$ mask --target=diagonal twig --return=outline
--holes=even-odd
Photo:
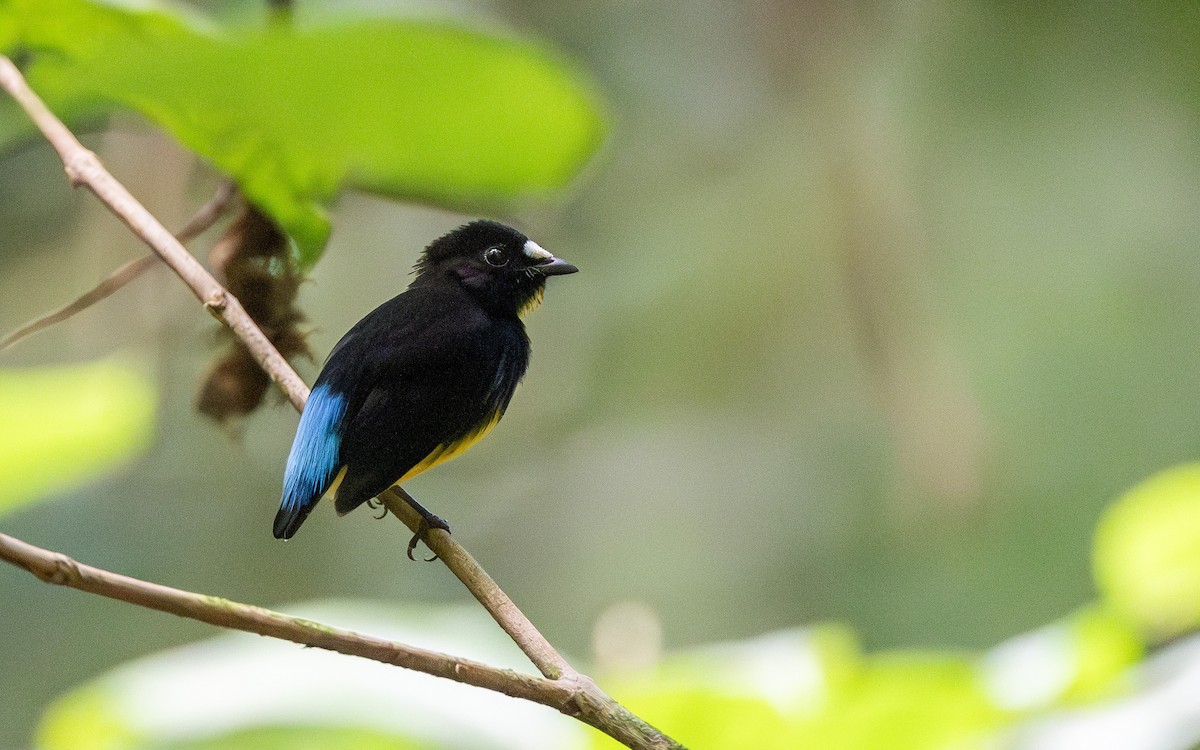
[[[230,328],[244,343],[298,411],[302,409],[310,390],[247,314],[239,301],[219,284],[153,216],[102,165],[96,155],[84,148],[66,126],[41,102],[9,59],[0,55],[0,86],[16,99],[58,153],[72,185],[87,187],[165,262],[185,282],[208,311]],[[632,748],[679,748],[683,747],[624,708],[596,686],[591,679],[573,669],[467,552],[444,531],[435,529],[427,535],[427,542],[548,680],[572,688],[571,706],[561,709]],[[403,498],[403,489],[395,488],[382,495],[390,511],[415,532],[420,528],[420,517]],[[144,606],[153,606],[148,601],[137,601]]]
[[[158,256],[148,255],[125,263],[110,274],[96,286],[70,303],[35,319],[19,327],[0,340],[0,350],[4,350],[32,334],[66,320],[111,295],[159,263]]]
[[[27,323],[0,339],[0,350],[6,349],[25,337],[70,318],[113,294],[158,264],[160,258],[152,254],[125,263],[110,274],[93,288],[68,304]],[[180,243],[185,243],[206,231],[222,216],[237,193],[236,184],[230,180],[224,180],[211,199],[199,209],[188,222],[175,236]]]

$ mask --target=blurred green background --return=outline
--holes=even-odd
[[[607,102],[612,131],[601,153],[569,192],[508,217],[582,273],[550,284],[545,305],[528,319],[534,363],[504,422],[467,456],[409,483],[557,646],[589,661],[597,618],[622,602],[639,602],[656,617],[668,650],[822,621],[848,622],[868,647],[980,648],[1060,618],[1096,596],[1088,563],[1093,529],[1106,503],[1147,475],[1200,454],[1197,330],[1200,326],[1200,12],[1191,2],[793,2],[465,0],[461,2],[297,3],[297,19],[315,22],[348,14],[454,14],[549,42],[590,72]],[[181,284],[159,269],[101,305],[0,355],[5,369],[118,357],[153,373],[159,410],[152,447],[118,473],[3,519],[4,532],[129,575],[266,606],[325,596],[421,603],[463,602],[469,596],[441,566],[408,563],[397,523],[319,509],[294,541],[282,545],[269,534],[296,414],[279,404],[249,418],[237,441],[192,412],[195,388],[214,352],[214,325]],[[212,634],[206,626],[47,586],[15,568],[0,571],[0,747],[25,747],[42,708],[57,695],[121,661]],[[72,193],[51,150],[38,143],[0,161],[0,328],[7,330],[78,295],[142,247],[85,192]],[[403,288],[420,247],[466,217],[348,192],[334,205],[332,243],[301,293],[319,359],[356,319]],[[168,226],[180,226],[215,187],[218,177],[164,136],[129,115],[84,140]],[[260,4],[228,1],[194,4],[228,23],[261,24]]]

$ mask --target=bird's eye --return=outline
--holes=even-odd
[[[484,252],[483,257],[488,264],[495,267],[501,267],[507,264],[508,260],[507,254],[503,248],[499,246],[494,246],[489,248]]]

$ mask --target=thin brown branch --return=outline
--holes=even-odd
[[[570,686],[542,678],[347,630],[216,597],[181,590],[121,575],[80,563],[65,555],[34,546],[0,533],[0,558],[26,570],[44,582],[68,587],[226,628],[235,629],[374,660],[470,684],[567,711],[572,699]]]
[[[70,303],[35,319],[19,327],[0,340],[0,350],[6,349],[32,334],[66,320],[110,296],[159,263],[158,256],[148,255],[125,263],[107,276],[97,285]]]
[[[159,256],[152,254],[125,263],[107,276],[97,285],[70,303],[23,325],[0,340],[0,351],[5,349],[32,334],[66,320],[110,296],[158,264]],[[180,243],[185,243],[203,233],[219,219],[237,193],[236,184],[229,180],[225,180],[211,199],[203,205],[180,231],[175,236]]]
[[[239,193],[236,183],[232,180],[227,179],[222,181],[213,195],[174,236],[182,244],[186,243],[208,230],[224,215]]]
[[[515,604],[466,549],[453,540],[451,535],[440,529],[426,530],[423,538],[429,547],[456,576],[522,650],[543,675],[552,679],[571,675],[576,672],[548,641],[543,637]],[[411,497],[402,487],[394,486],[379,496],[390,512],[415,532],[422,520],[407,500]]]
[[[245,344],[266,372],[274,379],[298,411],[302,409],[310,391],[240,305],[124,187],[106,171],[95,154],[84,148],[60,120],[50,112],[26,83],[19,71],[6,57],[0,56],[0,84],[25,110],[58,153],[73,185],[85,185],[103,202],[185,282],[209,312],[229,327]],[[572,687],[571,706],[560,709],[597,728],[631,748],[681,748],[679,744],[629,712],[600,690],[591,679],[574,670],[465,550],[444,531],[436,530],[427,535],[431,548],[547,678]],[[419,527],[418,518],[401,496],[390,491],[383,496],[390,510],[415,532]],[[147,606],[158,600],[151,596],[149,600],[134,602]]]

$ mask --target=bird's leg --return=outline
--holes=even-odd
[[[406,554],[410,560],[414,560],[413,551],[419,541],[425,541],[425,537],[430,529],[438,528],[450,533],[450,526],[445,520],[425,508],[413,498],[405,493],[404,498],[414,510],[421,516],[421,520],[415,533],[408,544]],[[437,559],[437,554],[425,560],[431,562]]]

